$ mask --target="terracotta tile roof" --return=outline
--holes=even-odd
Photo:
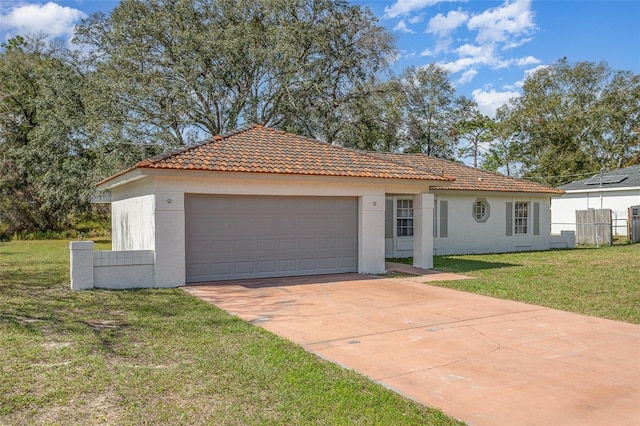
[[[451,179],[438,174],[391,162],[360,152],[332,145],[259,125],[252,125],[224,135],[216,136],[197,145],[188,147],[175,152],[148,159],[137,163],[133,168],[104,180],[101,184],[134,169],[158,169],[281,174],[381,178],[420,180],[432,180],[445,182]]]
[[[565,191],[521,179],[509,177],[501,174],[478,169],[461,164],[420,154],[374,153],[376,157],[418,169],[455,178],[455,181],[445,187],[432,186],[432,189],[460,191],[484,191],[507,192],[544,193],[551,194],[563,194]]]

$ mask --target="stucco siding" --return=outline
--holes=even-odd
[[[153,250],[155,245],[155,199],[153,195],[145,195],[112,202],[112,248],[114,251],[119,250]]]
[[[549,237],[550,226],[549,213],[549,198],[532,196],[528,194],[501,196],[482,194],[461,196],[446,194],[438,194],[435,199],[448,201],[448,233],[446,237],[439,235],[434,240],[434,251],[437,255],[505,252],[539,250],[545,250],[550,248]],[[527,234],[521,235],[515,234],[508,236],[506,231],[507,217],[506,206],[507,202],[530,202]],[[472,216],[473,203],[480,198],[486,200],[490,207],[489,217],[483,222],[477,222]],[[539,203],[539,235],[534,235],[533,203]]]
[[[546,250],[550,248],[550,201],[547,195],[536,196],[529,194],[498,194],[478,193],[454,194],[441,192],[435,194],[435,209],[432,214],[436,224],[425,231],[435,233],[433,251],[437,255],[505,252],[539,250]],[[512,232],[508,236],[506,230],[508,224],[507,211],[507,202],[512,207],[514,202],[529,202],[528,233],[521,236]],[[387,257],[407,257],[413,255],[413,237],[396,237],[394,228],[394,237],[386,239],[385,249]],[[472,215],[475,200],[485,200],[490,215],[483,221],[477,222]],[[534,209],[537,213],[537,227],[534,217]],[[408,197],[402,195],[394,197],[403,199]],[[443,202],[447,204],[445,212]]]

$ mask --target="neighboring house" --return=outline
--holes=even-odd
[[[400,155],[358,152],[260,126],[253,125],[168,154],[146,160],[101,182],[97,188],[112,191],[112,252],[94,252],[91,242],[71,242],[72,288],[173,287],[189,283],[235,279],[354,272],[381,273],[385,271],[385,256],[413,255],[415,267],[432,268],[434,254],[549,249],[549,196],[562,191],[420,155]],[[390,240],[398,250],[388,251]]]
[[[552,198],[552,233],[558,233],[563,230],[575,230],[575,210],[598,209],[612,209],[614,231],[615,235],[627,235],[628,207],[640,205],[640,164],[603,173],[597,174],[589,178],[574,182],[558,187],[566,193],[558,198]]]
[[[550,196],[562,195],[563,191],[528,181],[474,168],[457,163],[420,154],[401,154],[381,153],[375,155],[380,158],[420,170],[428,170],[435,173],[442,173],[455,178],[454,182],[445,186],[435,185],[428,191],[434,195],[434,209],[432,233],[434,237],[434,254],[441,255],[455,254],[509,252],[571,247],[571,239],[551,239],[550,234]],[[387,257],[411,257],[414,231],[411,225],[412,199],[402,194],[387,194],[386,201],[385,252]]]

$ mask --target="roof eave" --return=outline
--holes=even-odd
[[[616,187],[601,187],[597,186],[592,188],[578,189],[564,189],[565,193],[585,193],[602,192],[606,192],[627,191],[640,190],[640,186]]]
[[[161,168],[150,168],[146,167],[133,169],[119,176],[115,176],[106,181],[101,182],[99,189],[107,189],[114,186],[118,186],[146,176],[180,176],[184,177],[185,172],[191,176],[198,176],[212,179],[225,177],[228,178],[242,176],[249,178],[261,178],[268,176],[278,179],[324,179],[358,181],[368,181],[382,183],[395,183],[414,184],[432,186],[444,186],[452,184],[454,181],[436,179],[420,178],[386,177],[366,176],[331,175],[300,173],[251,172],[249,171],[222,171],[187,169]],[[132,179],[128,178],[129,175],[137,170],[140,176],[137,176]],[[103,186],[107,184],[111,186]]]
[[[95,185],[98,190],[103,190],[112,189],[116,187],[124,185],[143,178],[148,176],[147,169],[143,168],[133,168],[123,172],[106,179]]]
[[[476,188],[467,189],[459,188],[455,188],[444,187],[441,185],[434,185],[431,189],[434,191],[461,192],[469,192],[488,193],[511,194],[534,194],[554,196],[559,196],[564,195],[565,192],[561,190],[552,191],[548,190],[542,191],[533,191],[511,190],[482,189]]]

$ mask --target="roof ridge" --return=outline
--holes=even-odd
[[[530,180],[525,177],[519,178],[503,174],[499,172],[482,169],[475,167],[462,163],[460,163],[445,159],[431,156],[421,153],[414,154],[415,155],[419,155],[439,161],[444,161],[452,163],[459,166],[464,167],[471,170],[475,172],[482,173],[491,174],[491,175],[516,181],[525,181],[531,184],[533,184],[547,188],[553,188],[546,185]]]
[[[450,174],[455,177],[455,182],[459,182],[465,186],[467,179],[459,176],[460,173],[469,174],[469,179],[476,180],[482,182],[486,180],[499,179],[505,182],[512,182],[513,184],[522,185],[526,183],[530,188],[530,192],[537,192],[546,193],[550,191],[556,191],[558,189],[525,179],[505,175],[501,173],[477,168],[461,163],[442,158],[430,156],[423,153],[409,153],[377,152],[373,155],[378,155],[382,158],[386,158],[394,163],[435,174],[439,173],[433,169],[435,168],[424,165],[416,165],[415,162],[419,162],[419,158],[427,162],[437,163],[448,163],[452,167],[457,167],[460,169],[468,170],[468,172],[461,171]],[[436,184],[431,187],[436,188],[448,189],[447,187]],[[445,171],[447,168],[446,164],[442,168],[444,177],[448,176]],[[412,158],[416,160],[411,161]]]
[[[395,164],[413,168],[431,173],[438,176],[447,177],[455,181],[455,177],[446,175],[443,169],[440,171],[435,171],[428,167],[418,166],[411,164],[407,162],[396,161],[392,156],[396,156],[401,157],[405,155],[415,155],[418,153],[401,153],[387,152],[367,151],[362,152],[371,155],[375,157],[392,157],[384,160]]]

